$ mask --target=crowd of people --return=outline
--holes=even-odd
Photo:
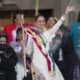
[[[35,24],[25,24],[23,20],[22,16],[23,15],[18,12],[14,13],[13,18],[13,24],[8,25],[4,26],[2,33],[0,33],[0,80],[80,80],[80,59],[80,38],[79,40],[80,32],[80,18],[79,16],[78,22],[74,23],[70,28],[70,29],[64,26],[63,24],[68,13],[74,11],[76,7],[72,6],[67,6],[67,7],[64,13],[59,20],[58,20],[52,17],[54,16],[49,16],[47,22],[45,22],[45,18],[44,16],[39,14],[35,16]],[[23,50],[25,50],[26,58],[26,62],[27,72],[24,68],[24,55]],[[24,49],[23,45],[25,45],[25,49]],[[26,77],[25,75],[25,71],[26,73]],[[45,27],[45,31],[44,29]],[[24,36],[24,40],[23,37]],[[23,34],[24,32],[24,35]]]

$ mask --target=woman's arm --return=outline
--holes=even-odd
[[[75,7],[73,6],[68,6],[65,11],[61,18],[59,20],[50,30],[46,31],[47,32],[50,34],[51,37],[55,32],[56,34],[56,32],[60,27],[63,23],[65,19],[65,18],[68,14],[70,12],[75,10]]]

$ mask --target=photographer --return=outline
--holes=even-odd
[[[16,54],[12,48],[8,45],[7,46],[8,38],[6,34],[1,33],[0,36],[0,80],[16,80],[16,76],[15,67],[17,60]]]

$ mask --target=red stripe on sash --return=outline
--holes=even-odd
[[[34,37],[31,38],[34,40],[34,41],[36,45],[39,49],[40,51],[46,59],[47,60],[48,70],[49,71],[51,71],[51,62],[46,54],[44,54],[43,50],[42,52],[42,47],[38,44],[37,39]],[[27,30],[28,33],[33,36],[33,34],[29,31]],[[28,36],[29,36],[29,35],[28,34]]]
[[[48,66],[48,70],[51,71],[51,63],[48,57],[47,58],[47,54],[46,56],[42,50],[42,48],[38,43],[36,39],[37,38],[32,37],[35,43],[43,55],[46,59],[47,61]]]

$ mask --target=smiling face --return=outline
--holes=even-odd
[[[48,21],[47,22],[48,27],[50,27],[50,28],[56,23],[53,17],[49,17]]]
[[[45,18],[43,16],[39,16],[38,18],[37,16],[37,19],[35,23],[37,25],[38,29],[39,27],[42,31],[45,26]]]

